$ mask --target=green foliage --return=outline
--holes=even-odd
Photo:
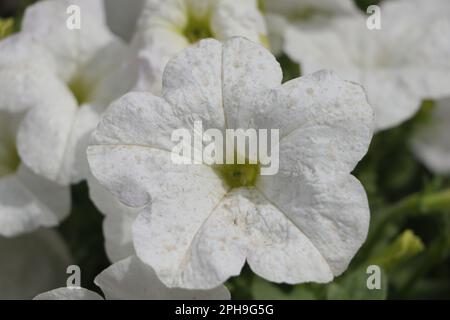
[[[14,20],[13,18],[9,18],[7,19],[0,19],[0,40],[8,36],[14,32]]]

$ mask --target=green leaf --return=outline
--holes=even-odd
[[[327,295],[327,299],[332,300],[383,300],[387,298],[388,288],[388,279],[386,274],[382,268],[380,269],[381,283],[380,289],[369,289],[367,285],[367,280],[371,274],[367,272],[367,266],[351,270],[349,270],[334,282],[328,285]]]
[[[318,299],[318,288],[314,288],[314,285],[306,284],[294,286],[283,290],[281,286],[267,281],[258,277],[254,277],[252,284],[252,292],[254,299],[263,300],[314,300]]]

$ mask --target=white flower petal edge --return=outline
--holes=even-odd
[[[91,199],[99,211],[103,213],[105,216],[103,223],[103,232],[105,239],[105,247],[107,255],[110,261],[116,262],[135,254],[135,253],[132,241],[132,232],[131,234],[132,225],[137,216],[140,209],[126,206],[119,201],[90,174],[87,179],[89,188],[89,194]]]
[[[450,41],[443,34],[450,32],[450,18],[444,13],[450,10],[448,1],[433,0],[431,4],[415,0],[407,1],[400,0],[381,3],[382,19],[382,30],[369,30],[363,17],[356,16],[332,19],[329,25],[323,28],[305,29],[290,26],[286,32],[285,51],[294,61],[301,63],[303,72],[308,73],[325,68],[335,70],[342,78],[360,83],[366,88],[369,101],[375,110],[377,130],[387,129],[397,125],[413,116],[419,108],[423,98],[441,98],[450,94],[450,89],[447,84],[450,80],[450,64],[448,59],[450,52]]]
[[[326,282],[343,272],[366,237],[369,221],[369,210],[366,195],[360,183],[349,174],[367,150],[373,133],[373,112],[360,85],[342,80],[332,72],[322,71],[281,85],[281,69],[273,56],[264,47],[242,38],[234,38],[221,43],[214,40],[204,40],[185,50],[169,62],[164,73],[162,98],[143,93],[131,93],[118,100],[110,107],[92,136],[92,142],[88,150],[88,159],[93,175],[125,204],[136,207],[145,206],[133,225],[133,238],[137,256],[152,267],[166,286],[194,289],[213,288],[239,273],[246,259],[255,272],[271,281],[292,283],[309,282]],[[213,168],[205,165],[179,165],[170,161],[173,143],[170,139],[173,129],[192,128],[194,120],[202,120],[205,128],[243,128],[280,129],[280,172],[273,176],[260,176],[254,187],[231,188]]]
[[[33,300],[103,300],[103,298],[98,294],[90,290],[82,288],[76,287],[63,287],[55,289],[50,291],[42,293],[34,297]]]
[[[147,0],[140,18],[136,32],[132,42],[133,46],[139,53],[140,61],[142,65],[139,80],[135,90],[149,91],[159,96],[161,89],[161,80],[166,63],[174,56],[185,48],[203,38],[215,38],[219,40],[224,40],[233,36],[242,36],[256,42],[267,43],[267,33],[263,15],[258,9],[257,0],[242,0],[238,1],[230,0]]]
[[[171,289],[164,286],[150,267],[143,263],[136,256],[131,256],[112,265],[99,274],[94,280],[95,284],[101,288],[107,300],[202,300],[226,300],[230,299],[230,292],[223,286],[210,290],[195,290]],[[99,300],[103,299],[100,295],[87,289],[79,288],[59,288],[38,295],[33,299],[38,300]]]
[[[72,263],[68,248],[58,233],[50,229],[42,229],[37,231],[13,238],[6,238],[0,237],[0,255],[3,257],[0,260],[0,280],[1,286],[0,295],[0,299],[30,299],[39,293],[65,284],[67,278],[66,267]]]
[[[69,214],[70,208],[70,191],[68,187],[62,187],[37,175],[27,168],[21,161],[17,153],[15,142],[17,129],[17,124],[21,119],[20,115],[3,112],[0,112],[0,235],[9,237],[31,231],[40,227],[46,227],[55,226]]]
[[[225,286],[220,286],[211,290],[196,290],[172,289],[168,288],[162,284],[153,270],[147,265],[142,262],[135,255],[114,264],[105,270],[96,277],[95,282],[104,292],[106,299],[137,299],[162,300],[166,299],[177,300],[185,299],[194,300],[221,300],[230,299],[230,294]]]
[[[450,174],[450,142],[449,138],[450,118],[450,98],[437,101],[428,123],[421,126],[413,135],[411,142],[412,149],[415,155],[434,173],[448,175]]]
[[[18,135],[18,150],[22,160],[32,171],[50,180],[62,185],[79,182],[87,177],[88,171],[85,152],[88,137],[97,124],[100,115],[110,102],[124,93],[136,83],[137,71],[132,64],[127,47],[110,33],[105,22],[103,0],[83,0],[67,1],[45,0],[28,7],[25,13],[21,32],[0,43],[5,56],[0,58],[0,83],[5,90],[0,99],[1,110],[28,111],[21,124]],[[67,7],[72,4],[80,6],[82,13],[82,30],[70,30],[66,27]],[[37,53],[41,54],[35,59]]]
[[[333,0],[264,0],[263,3],[271,51],[276,55],[280,55],[283,51],[285,33],[290,24],[305,28],[312,28],[328,24],[328,19],[339,16],[362,15],[353,0],[341,0],[337,1]]]

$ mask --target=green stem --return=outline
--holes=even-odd
[[[427,213],[442,210],[450,210],[450,188],[433,194],[428,194],[416,193],[405,198],[396,204],[382,212],[381,212],[372,229],[365,244],[365,251],[367,255],[370,254],[375,244],[377,239],[383,231],[389,222],[399,219],[407,215],[411,215]]]

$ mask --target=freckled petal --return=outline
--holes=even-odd
[[[450,99],[448,98],[437,102],[432,112],[431,118],[428,123],[422,125],[414,134],[411,141],[412,149],[416,156],[432,171],[438,174],[450,174],[450,142],[449,137],[450,113]]]
[[[70,191],[68,188],[59,186],[36,175],[24,166],[20,165],[17,173],[4,176],[0,178],[0,235],[9,237],[36,229],[43,226],[48,227],[56,225],[69,214],[70,208]]]
[[[105,239],[105,247],[108,257],[112,262],[116,262],[134,254],[134,246],[133,248],[131,229],[133,223],[138,214],[139,209],[128,207],[123,204],[110,193],[107,189],[100,185],[96,179],[90,175],[88,178],[89,191],[90,197],[96,206],[105,216],[103,224],[103,231]]]
[[[251,119],[255,109],[259,106],[261,99],[261,95],[270,89],[277,87],[281,84],[282,76],[282,72],[279,64],[270,52],[262,46],[242,38],[234,38],[225,42],[223,48],[223,64],[222,68],[223,76],[223,106],[225,110],[227,126],[229,128],[246,128],[251,127]]]
[[[279,160],[283,171],[295,171],[293,167],[301,167],[307,170],[333,175],[337,173],[349,173],[366,153],[372,137],[373,129],[373,112],[368,102],[363,88],[357,84],[342,80],[333,72],[325,70],[287,82],[282,86],[270,92],[253,117],[256,127],[261,128],[280,130],[280,153]]]
[[[46,292],[42,293],[33,298],[33,300],[103,300],[103,298],[98,294],[94,292],[87,289],[81,288],[72,288],[62,287]]]
[[[26,9],[22,24],[22,32],[30,35],[38,42],[47,48],[54,56],[56,60],[59,73],[65,78],[69,77],[79,65],[82,65],[91,59],[94,53],[114,38],[106,26],[103,8],[101,0],[64,0],[60,1],[50,0],[39,2],[30,6]],[[70,5],[76,5],[80,7],[81,13],[81,28],[72,30],[66,27],[69,16],[66,11]]]
[[[331,178],[318,178],[310,177],[300,172],[295,173],[279,173],[273,176],[262,176],[256,187],[266,198],[289,218],[306,236],[322,255],[335,276],[340,275],[348,266],[352,258],[365,240],[369,224],[369,210],[367,197],[363,188],[358,180],[350,175]]]
[[[163,97],[175,108],[174,112],[183,114],[189,129],[192,125],[194,120],[202,120],[204,128],[215,128],[220,129],[224,127],[224,114],[222,96],[222,44],[215,40],[210,39],[201,41],[185,50],[179,54],[167,64],[164,72],[163,83]]]
[[[59,234],[53,230],[47,229],[43,229],[38,231],[13,238],[4,238],[0,237],[0,256],[9,258],[0,259],[0,280],[1,286],[0,295],[0,299],[30,299],[42,292],[57,287],[65,285],[67,277],[66,270],[67,266],[71,264],[71,259],[68,249]]]
[[[223,285],[211,290],[196,290],[170,289],[163,285],[153,270],[142,262],[135,255],[114,264],[105,270],[96,277],[95,282],[103,291],[107,299],[113,299],[126,300],[128,299],[149,300],[172,299],[170,300],[187,299],[191,299],[195,300],[200,299],[214,300],[219,299],[229,299],[230,295],[228,291]]]

